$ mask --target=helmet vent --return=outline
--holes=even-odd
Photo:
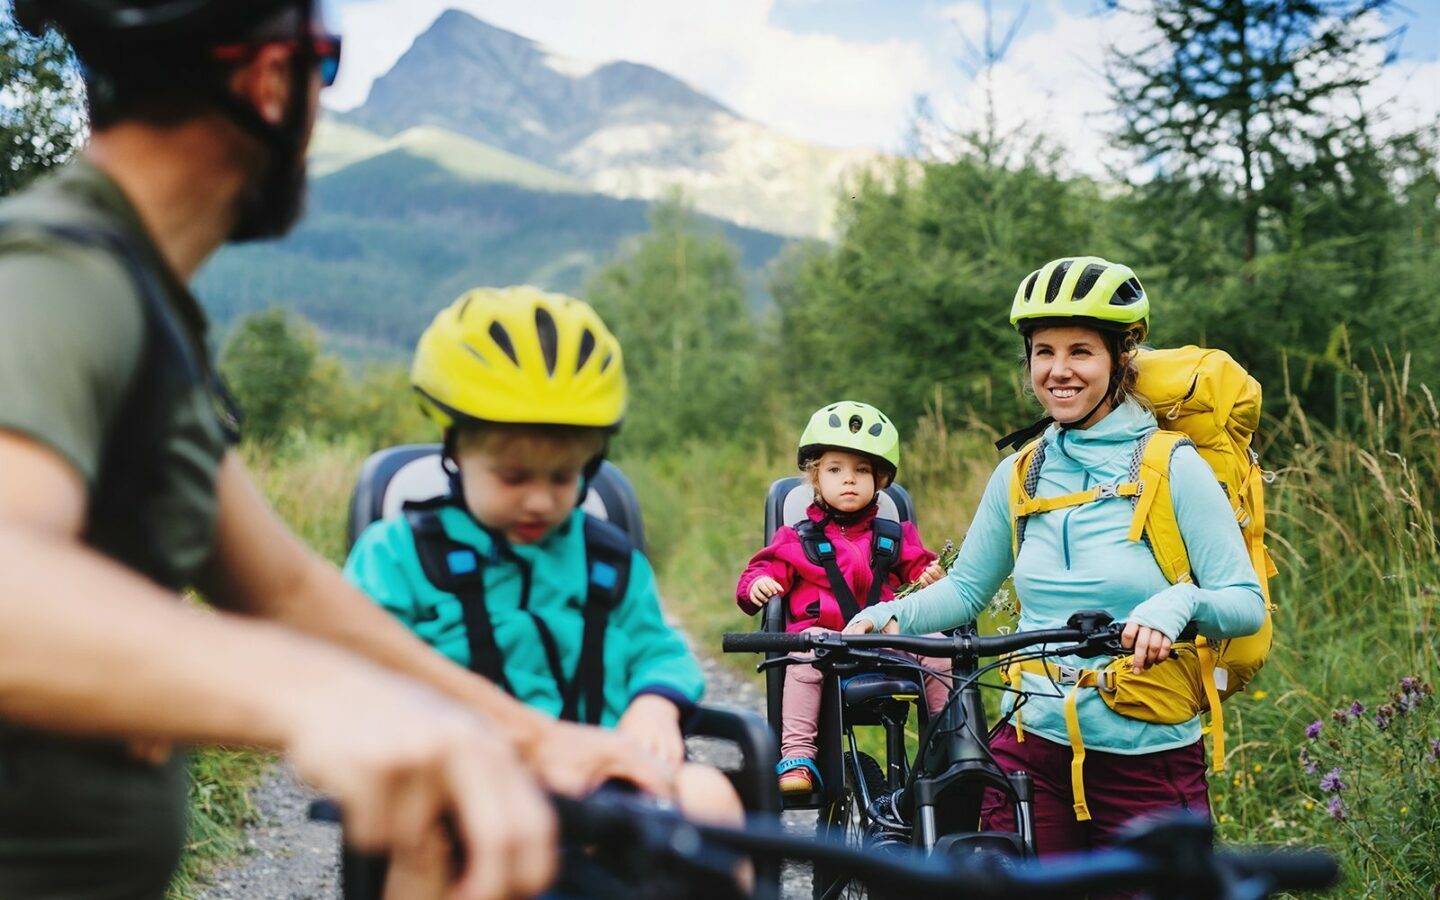
[[[1072,264],[1073,260],[1066,260],[1057,266],[1051,275],[1047,284],[1045,303],[1053,303],[1057,298],[1062,284],[1068,271]]]
[[[488,367],[490,363],[482,353],[472,345],[467,342],[462,344],[463,348],[478,361]]]
[[[601,373],[607,371],[614,362],[615,356],[613,352],[610,352],[605,358],[601,366]]]
[[[1137,279],[1131,278],[1118,287],[1108,303],[1112,306],[1129,306],[1139,302],[1144,296],[1144,292]]]
[[[851,433],[859,433],[863,427],[863,419],[858,415],[851,415],[848,426]]]
[[[488,332],[495,344],[506,354],[513,364],[519,365],[515,349],[507,331],[499,322],[492,322]]]
[[[1033,298],[1034,287],[1041,270],[1037,270],[1031,274],[1025,285],[1024,296],[1027,303]]]
[[[1082,273],[1077,283],[1074,295],[1076,299],[1082,299],[1087,296],[1105,270],[1103,266],[1096,264],[1089,264]]]
[[[829,427],[836,428],[841,427],[841,421],[839,417],[833,413],[828,418]]]
[[[576,372],[580,371],[593,353],[596,346],[596,339],[592,331],[587,328],[583,332],[581,337],[576,365]]]
[[[882,423],[878,422],[868,429],[868,433],[873,436],[878,437],[882,434],[884,427]]]
[[[541,307],[535,309],[535,326],[537,336],[547,372],[550,376],[554,377],[557,361],[557,330],[555,320],[548,310]]]

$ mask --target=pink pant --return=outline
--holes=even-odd
[[[781,758],[815,758],[819,755],[816,743],[822,695],[823,674],[811,665],[792,665],[786,668],[782,707]],[[924,683],[927,705],[932,714],[940,711],[947,701],[950,687],[949,679],[924,676]],[[923,658],[904,654],[930,669],[947,673],[951,670],[952,660],[943,658]],[[808,628],[806,632],[830,632],[829,628]],[[812,654],[795,654],[800,658],[811,658]]]

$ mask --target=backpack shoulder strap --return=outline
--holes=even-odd
[[[587,595],[583,613],[582,647],[576,670],[565,692],[562,718],[580,722],[580,693],[584,691],[584,722],[599,725],[604,706],[605,662],[604,647],[609,617],[622,601],[628,589],[635,549],[627,533],[611,523],[586,515],[584,519],[584,537],[587,571]]]
[[[1014,456],[1010,482],[1010,508],[1012,520],[1012,552],[1016,557],[1023,541],[1027,514],[1020,513],[1023,507],[1033,499],[1045,453],[1044,437],[1036,437],[1023,447]]]
[[[804,522],[797,524],[794,529],[801,542],[806,558],[812,563],[820,566],[825,572],[833,594],[847,622],[859,614],[860,608],[852,590],[838,566],[834,546],[830,538],[825,535],[823,525],[807,518]]]
[[[504,673],[503,662],[486,604],[484,576],[486,560],[476,549],[452,540],[445,530],[439,510],[454,503],[453,498],[442,496],[425,501],[405,503],[403,512],[412,533],[422,568],[427,578],[437,589],[454,595],[460,600],[470,654],[470,668],[513,696],[514,692]]]
[[[172,584],[161,550],[145,489],[154,483],[156,462],[161,458],[160,439],[175,391],[186,386],[204,384],[212,393],[229,441],[237,442],[240,414],[233,398],[208,360],[197,354],[169,306],[164,285],[144,260],[133,238],[113,228],[85,222],[43,222],[4,218],[0,223],[0,232],[43,236],[75,246],[100,250],[119,263],[130,279],[141,305],[145,338],[140,367],[115,419],[115,426],[106,443],[91,511],[91,522],[115,515],[135,522],[137,545],[145,558],[145,572],[163,583]]]
[[[1152,433],[1137,446],[1131,467],[1131,475],[1142,487],[1134,502],[1135,508],[1127,538],[1134,543],[1146,539],[1158,565],[1169,582],[1173,583],[1192,582],[1189,558],[1174,510],[1170,487],[1170,461],[1178,446],[1194,444],[1184,433],[1172,431],[1158,430]]]

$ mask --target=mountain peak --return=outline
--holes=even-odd
[[[391,136],[414,126],[438,126],[550,166],[559,165],[566,154],[592,134],[618,122],[692,123],[713,115],[734,116],[720,103],[656,68],[631,62],[612,62],[598,66],[557,54],[532,40],[487,23],[466,12],[451,8],[439,16],[385,75],[377,79],[365,104],[343,118],[381,136]]]

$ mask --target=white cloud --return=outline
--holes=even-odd
[[[907,131],[914,96],[927,93],[944,122],[963,129],[978,126],[986,108],[986,81],[957,69],[951,59],[963,55],[964,40],[983,46],[985,5],[979,0],[959,0],[942,8],[928,46],[900,40],[855,41],[824,34],[796,34],[770,23],[773,6],[813,0],[613,0],[603,3],[562,0],[348,0],[337,7],[348,50],[339,85],[326,95],[326,104],[342,110],[360,104],[374,78],[390,68],[416,37],[447,7],[460,7],[497,26],[533,39],[576,68],[614,58],[650,64],[682,79],[745,116],[799,138],[832,146],[860,146],[896,151]],[[1143,20],[1131,15],[1087,15],[1071,12],[1061,0],[1032,2],[1018,35],[989,78],[999,129],[1031,137],[1043,133],[1063,148],[1065,170],[1099,176],[1123,160],[1106,137],[1116,127],[1103,72],[1108,47],[1137,50],[1148,42]],[[1373,109],[1383,98],[1396,98],[1386,108],[1397,128],[1440,120],[1440,60],[1389,65],[1364,97]],[[1019,10],[1013,3],[991,2],[996,17],[994,39],[1001,41]]]
[[[1063,150],[1061,165],[1065,171],[1103,177],[1107,165],[1119,162],[1106,135],[1115,125],[1104,74],[1107,46],[1137,47],[1143,31],[1132,17],[1074,15],[1053,1],[1045,9],[1030,9],[1030,17],[999,61],[988,71],[932,99],[939,120],[951,130],[968,131],[983,128],[987,109],[993,104],[996,132],[1028,139],[1043,135]],[[973,46],[984,47],[985,11],[981,3],[968,0],[948,6],[942,13]],[[997,9],[992,39],[999,44],[1015,19],[1013,9]],[[1048,19],[1048,27],[1038,31],[1032,22]]]
[[[769,23],[773,0],[631,0],[625,3],[580,3],[573,0],[410,0],[363,0],[339,6],[338,17],[347,42],[347,56],[339,84],[327,94],[326,104],[342,110],[362,103],[372,80],[392,66],[416,37],[447,7],[460,7],[495,25],[529,37],[561,55],[579,60],[624,59],[653,65],[716,97],[740,114],[805,139],[834,146],[895,147],[907,121],[912,97],[934,82],[930,63],[922,47],[900,41],[859,43],[825,35],[795,34]]]

